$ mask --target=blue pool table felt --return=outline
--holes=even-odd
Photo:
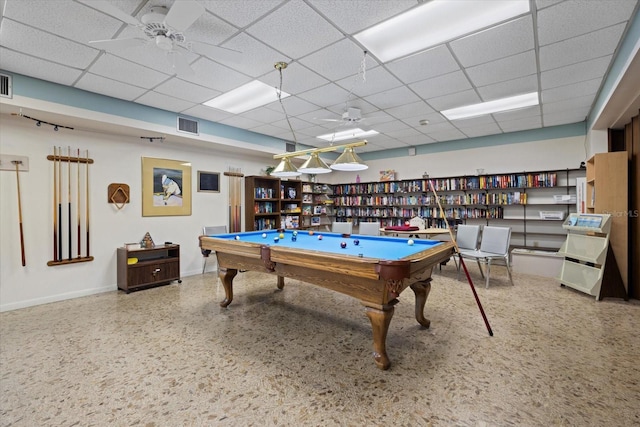
[[[349,256],[372,258],[387,260],[398,260],[432,248],[443,243],[439,241],[424,239],[414,239],[414,244],[409,246],[407,238],[360,235],[354,234],[345,238],[341,234],[315,231],[311,236],[307,230],[298,230],[296,241],[292,240],[294,230],[288,230],[281,232],[274,230],[261,231],[219,234],[208,236],[209,237],[231,240],[236,240],[274,247],[298,248],[302,250],[316,251]],[[285,237],[275,243],[274,239],[284,232]],[[347,244],[346,248],[341,248],[341,241]],[[359,240],[359,245],[355,245],[354,240]],[[323,240],[317,239],[320,234]],[[267,234],[264,239],[262,233]]]

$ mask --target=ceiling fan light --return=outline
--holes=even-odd
[[[277,166],[271,173],[272,176],[281,177],[289,177],[300,176],[303,172],[299,172],[297,168],[291,162],[290,158],[286,157],[281,160],[281,161]]]
[[[155,38],[155,42],[157,47],[163,50],[168,52],[172,50],[173,48],[173,42],[169,37],[162,35],[157,35]]]
[[[318,153],[312,153],[311,155],[303,164],[298,170],[298,171],[302,173],[313,174],[322,174],[331,172],[331,170],[327,164],[319,157]]]
[[[344,151],[336,160],[331,166],[331,169],[342,171],[359,171],[368,169],[368,165],[365,164],[362,160],[355,152],[353,147],[347,147]]]

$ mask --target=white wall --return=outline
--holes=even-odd
[[[197,239],[204,225],[228,224],[228,178],[221,174],[230,167],[239,168],[246,175],[258,174],[268,163],[268,158],[231,157],[228,153],[222,155],[213,148],[209,150],[188,147],[179,149],[163,143],[139,142],[130,137],[111,136],[100,133],[62,130],[56,133],[50,126],[36,127],[32,121],[4,119],[0,128],[0,154],[29,156],[29,172],[20,172],[21,202],[26,254],[26,268],[21,265],[16,177],[14,172],[0,170],[0,311],[8,310],[102,292],[116,290],[116,249],[125,243],[139,241],[148,231],[156,243],[170,241],[181,244],[181,275],[185,276],[202,273],[202,259]],[[90,183],[90,229],[91,251],[94,261],[48,267],[47,262],[53,259],[53,163],[45,158],[53,153],[53,146],[69,147],[81,150],[81,156],[88,148],[89,156],[96,162],[89,167]],[[190,161],[192,165],[192,216],[141,217],[141,157],[150,157]],[[130,201],[121,211],[107,201],[107,188],[110,183],[127,183],[130,187]],[[197,192],[197,170],[221,172],[220,193]]]

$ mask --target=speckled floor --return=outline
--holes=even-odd
[[[515,274],[515,288],[499,275],[489,289],[477,288],[495,336],[489,336],[466,281],[457,281],[453,264],[436,274],[425,311],[432,328],[422,329],[414,319],[412,291],[402,293],[387,337],[387,350],[393,364],[388,372],[377,369],[373,361],[370,323],[359,301],[300,282],[288,281],[283,292],[275,289],[274,277],[251,272],[240,274],[235,281],[235,300],[226,310],[218,306],[225,293],[214,273],[184,278],[182,283],[131,293],[113,292],[0,314],[0,422],[2,426],[377,426],[640,426],[640,303],[609,299],[599,302],[586,295],[559,286],[553,280]],[[474,266],[470,266],[474,279],[481,284]]]

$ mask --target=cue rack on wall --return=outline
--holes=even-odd
[[[53,172],[52,189],[53,195],[52,218],[53,231],[52,242],[53,259],[47,262],[47,266],[52,266],[91,261],[95,259],[90,254],[89,197],[89,167],[94,161],[89,158],[88,149],[82,157],[79,149],[53,147],[53,155],[48,155],[47,159],[53,162]]]

